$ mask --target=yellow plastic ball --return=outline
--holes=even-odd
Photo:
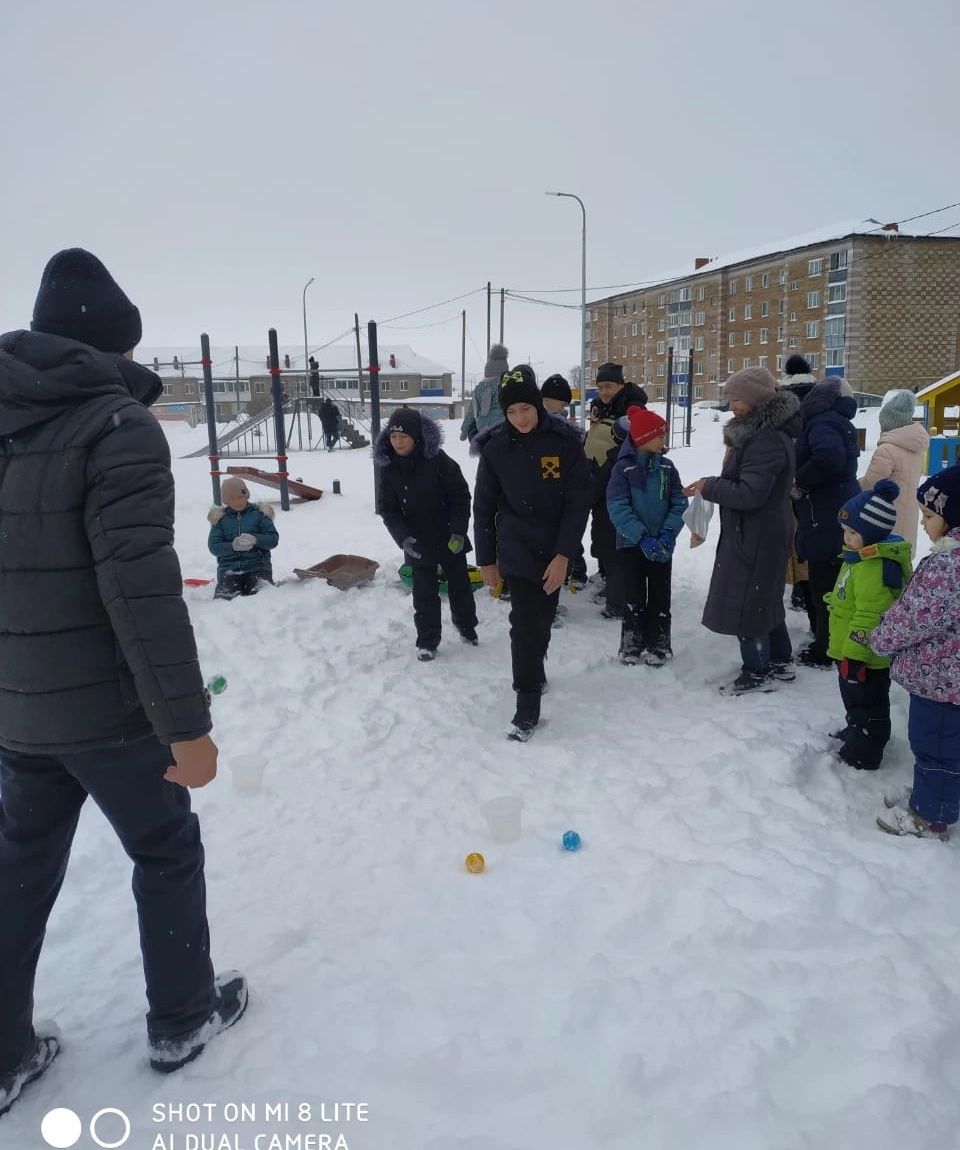
[[[477,852],[472,852],[465,857],[465,867],[467,871],[474,874],[478,874],[483,872],[485,868],[485,861],[483,855]]]

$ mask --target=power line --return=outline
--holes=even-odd
[[[486,286],[483,286],[428,306],[417,309],[379,321],[378,326],[385,326],[398,320],[429,311],[453,302],[468,298],[486,290]]]
[[[451,322],[455,321],[459,322],[461,318],[460,312],[453,315],[442,320],[427,324],[408,326],[402,326],[386,323],[378,324],[378,327],[384,328],[388,327],[393,330],[404,331],[422,330],[444,325]]]

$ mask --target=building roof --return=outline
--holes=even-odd
[[[700,268],[689,267],[639,284],[632,289],[600,298],[608,299],[634,295],[638,290],[647,290],[679,281],[712,275],[718,271],[740,265],[770,260],[790,252],[831,243],[858,236],[885,238],[908,237],[926,237],[927,233],[911,232],[900,227],[888,231],[880,221],[870,219],[841,221],[811,231],[738,250],[712,259]],[[940,236],[936,239],[948,239],[960,241],[960,237]]]
[[[938,381],[929,385],[918,392],[916,396],[918,402],[930,402],[943,391],[956,386],[960,385],[960,369],[947,375]]]
[[[378,347],[382,376],[418,375],[436,377],[452,373],[450,369],[419,355],[408,344]],[[152,368],[154,358],[170,367],[175,356],[182,362],[195,365],[187,370],[190,375],[200,375],[200,349],[198,344],[193,346],[165,347],[138,347],[135,354],[136,361]],[[347,376],[356,373],[356,344],[334,344],[312,353],[318,362],[321,373]],[[239,346],[240,377],[266,373],[267,346]],[[214,377],[232,375],[234,371],[234,346],[211,346]],[[303,344],[279,346],[279,355],[282,370],[285,354],[290,356],[291,370],[303,371]],[[361,343],[364,370],[369,366],[368,350]],[[396,367],[389,366],[391,353],[395,357]]]

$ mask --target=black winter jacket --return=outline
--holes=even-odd
[[[183,597],[181,572],[173,544],[174,494],[167,439],[147,407],[163,389],[155,374],[131,361],[58,336],[20,331],[0,336],[0,745],[25,753],[56,754],[125,744],[152,734],[167,743],[196,738],[212,729],[194,639]]]
[[[546,566],[558,553],[571,559],[577,555],[593,498],[593,485],[578,430],[543,411],[537,428],[523,436],[507,421],[475,438],[480,455],[474,495],[475,536],[479,566],[497,564],[502,576],[541,580]]]
[[[438,424],[428,417],[422,416],[422,440],[408,457],[400,457],[393,451],[386,428],[380,433],[373,453],[379,468],[379,513],[394,540],[401,547],[406,537],[413,536],[422,557],[419,561],[408,557],[408,562],[429,565],[436,564],[443,555],[449,556],[447,545],[452,534],[467,536],[470,516],[470,491],[459,465],[441,450],[442,434]],[[473,550],[468,540],[464,550]]]
[[[837,515],[844,503],[861,492],[856,472],[859,450],[852,420],[858,410],[854,397],[840,395],[840,380],[828,380],[815,386],[802,401],[800,410],[803,418],[803,428],[797,444],[796,486],[804,493],[796,502],[796,513],[798,522],[797,551],[801,559],[827,560],[839,557],[843,538]]]

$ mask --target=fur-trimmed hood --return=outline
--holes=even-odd
[[[741,448],[762,432],[768,430],[782,431],[793,438],[797,438],[801,430],[800,405],[796,396],[792,392],[780,390],[769,401],[754,408],[745,416],[732,419],[725,425],[723,435],[725,444],[733,448]]]
[[[851,421],[857,412],[857,403],[852,394],[844,394],[844,382],[837,377],[816,384],[802,401],[801,408],[802,417],[805,423],[817,416],[832,411]]]
[[[412,459],[421,454],[426,458],[434,458],[441,449],[443,441],[443,431],[439,424],[425,414],[421,414],[422,434],[421,440],[407,459]],[[380,433],[373,448],[373,457],[378,466],[386,467],[399,459],[390,444],[389,437],[389,427],[385,427]]]
[[[213,506],[208,513],[207,517],[208,521],[211,525],[215,525],[222,519],[229,509],[223,506]],[[261,502],[256,504],[252,504],[248,501],[248,506],[254,506],[263,514],[272,521],[275,517],[275,511],[273,505],[268,502]]]

